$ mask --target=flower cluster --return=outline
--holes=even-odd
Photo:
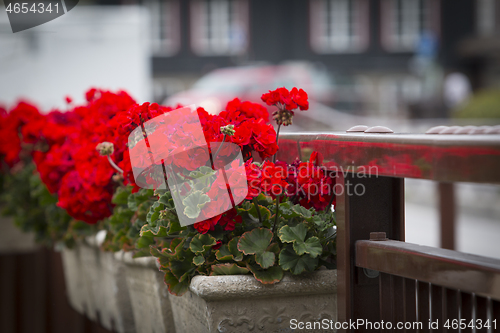
[[[223,142],[224,135],[219,128],[229,125],[233,125],[234,134],[226,138],[226,141],[240,146],[246,159],[252,157],[252,151],[257,152],[261,159],[265,159],[277,153],[278,147],[276,140],[276,133],[272,125],[268,124],[268,113],[265,107],[257,103],[243,102],[236,98],[228,103],[225,110],[217,115],[210,115],[204,110],[200,108],[198,112],[205,136],[207,142]]]
[[[85,93],[86,103],[77,105],[67,96],[67,112],[54,111],[44,114],[28,102],[21,102],[9,112],[0,108],[0,154],[3,170],[23,170],[25,178],[30,177],[35,167],[51,204],[59,206],[66,217],[58,226],[68,229],[70,219],[93,224],[101,221],[108,232],[104,247],[109,250],[136,250],[136,256],[155,255],[158,259],[170,291],[179,295],[187,290],[191,278],[197,274],[211,275],[252,273],[261,283],[275,283],[281,280],[284,270],[297,275],[324,266],[332,267],[335,242],[334,215],[330,207],[335,204],[333,175],[323,167],[322,156],[314,152],[308,162],[298,161],[291,163],[275,160],[278,149],[277,133],[269,121],[268,111],[263,105],[234,99],[217,115],[208,114],[204,109],[178,106],[174,108],[151,103],[137,104],[127,93],[92,89]],[[272,114],[279,127],[291,125],[295,109],[305,110],[309,108],[308,95],[301,89],[279,88],[262,96],[262,101],[279,109]]]
[[[289,184],[286,181],[288,177],[288,172],[286,163],[282,162],[274,163],[267,161],[262,166],[258,166],[252,163],[247,166],[247,177],[249,189],[247,197],[248,199],[252,199],[256,197],[261,193],[264,193],[274,198],[284,193]]]
[[[111,200],[114,190],[112,179],[115,172],[106,159],[101,156],[95,147],[102,142],[116,142],[114,152],[110,155],[118,161],[123,159],[126,137],[120,136],[114,120],[117,114],[125,113],[134,101],[127,93],[123,92],[114,93],[107,91],[92,89],[86,93],[87,104],[77,106],[63,114],[75,120],[69,125],[63,123],[63,129],[69,131],[61,142],[50,146],[49,150],[38,155],[35,160],[40,177],[48,187],[50,191],[58,195],[58,206],[66,210],[73,218],[93,224],[110,215],[112,211]]]
[[[317,152],[312,152],[309,162],[301,162],[298,160],[289,166],[289,175],[288,180],[290,185],[286,194],[294,199],[292,200],[306,208],[313,208],[317,210],[322,210],[326,208],[329,203],[335,205],[333,190],[334,185],[332,175],[325,168],[321,166],[321,157],[319,157]]]
[[[7,166],[11,167],[20,162],[25,154],[31,155],[32,149],[26,149],[26,152],[23,152],[22,145],[34,145],[42,134],[51,134],[50,128],[45,127],[45,117],[41,115],[37,107],[26,102],[22,101],[17,104],[9,113],[4,109],[0,109],[0,155]]]
[[[25,102],[21,102],[9,112],[0,109],[0,155],[6,166],[11,167],[20,162],[23,156],[31,157],[43,182],[50,192],[58,196],[58,205],[66,210],[73,218],[92,224],[111,215],[113,206],[111,200],[117,184],[116,179],[136,187],[130,160],[130,152],[127,144],[130,133],[148,121],[174,109],[153,103],[135,104],[134,100],[125,92],[121,91],[117,93],[92,88],[85,95],[87,102],[82,105],[73,105],[70,97],[66,98],[70,109],[65,112],[54,111],[43,116],[35,106]],[[273,155],[277,152],[276,134],[272,126],[267,123],[269,117],[266,108],[256,103],[242,102],[237,98],[227,104],[226,110],[217,115],[210,115],[202,108],[198,108],[198,116],[207,142],[221,142],[224,138],[221,127],[229,128],[234,135],[228,135],[226,141],[237,144],[249,159],[254,151],[263,159]],[[197,141],[192,136],[193,131],[184,124],[183,128],[171,129],[171,133],[176,134],[177,145],[187,147]],[[221,156],[229,152],[221,150]],[[110,160],[102,156],[102,151]]]
[[[287,126],[292,124],[292,119],[294,114],[294,110],[298,108],[302,111],[308,110],[309,106],[308,97],[307,93],[301,89],[294,88],[290,91],[284,87],[282,87],[264,94],[263,94],[261,98],[267,105],[271,106],[274,105],[279,109],[273,112],[273,117],[277,124]]]
[[[335,205],[333,193],[333,176],[321,164],[321,158],[317,152],[313,152],[309,162],[296,161],[290,165],[282,161],[275,162],[265,161],[262,165],[248,160],[245,164],[247,183],[242,185],[239,181],[243,178],[238,174],[235,162],[228,171],[229,182],[232,186],[232,190],[244,188],[246,193],[245,200],[252,200],[262,194],[274,199],[284,194],[292,204],[299,204],[307,209],[312,208],[318,211],[322,211],[329,205]],[[208,216],[213,216],[214,209],[225,205],[224,210],[229,209],[228,202],[220,199],[226,189],[226,185],[223,179],[217,180],[208,193],[211,200],[204,208]],[[214,230],[217,224],[225,221],[226,214],[221,214],[194,224],[195,229],[202,234]]]

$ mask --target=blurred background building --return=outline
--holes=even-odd
[[[497,0],[292,0],[285,1],[245,0],[166,0],[144,0],[140,2],[150,9],[152,36],[152,65],[154,97],[158,101],[189,88],[202,75],[217,68],[247,65],[263,66],[289,63],[289,71],[279,68],[281,75],[276,75],[272,68],[268,68],[268,76],[274,77],[276,82],[234,71],[238,84],[228,79],[230,72],[220,76],[220,81],[228,80],[225,85],[214,78],[207,85],[217,84],[220,93],[240,93],[244,91],[269,89],[277,86],[312,85],[311,93],[318,91],[321,101],[336,109],[356,114],[402,118],[447,117],[449,108],[455,106],[444,103],[446,91],[451,94],[458,89],[460,95],[468,95],[467,86],[475,90],[500,84],[499,49],[500,6]],[[302,71],[301,80],[282,73]],[[461,73],[458,80],[446,81],[447,75]],[[197,85],[198,91],[206,87]]]
[[[0,16],[0,72],[3,78],[0,88],[0,99],[4,101],[23,93],[38,101],[51,93],[61,95],[62,91],[75,95],[90,85],[127,88],[139,100],[174,101],[187,99],[176,94],[195,87],[187,97],[219,109],[225,104],[226,100],[237,95],[255,100],[262,91],[281,86],[300,86],[308,89],[313,98],[325,105],[350,114],[398,119],[427,118],[445,118],[474,91],[500,86],[500,1],[493,0],[206,0],[82,0],[76,8],[62,17],[44,25],[12,35],[3,7]],[[211,71],[228,67],[199,82],[195,82]],[[213,95],[216,89],[219,95],[206,102],[204,95]],[[42,82],[30,80],[39,76],[52,79]]]

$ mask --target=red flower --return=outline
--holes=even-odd
[[[261,171],[259,167],[253,163],[251,159],[245,163],[246,172],[246,176],[248,184],[248,191],[247,195],[245,199],[251,200],[259,195],[261,191]]]
[[[207,219],[203,221],[195,223],[193,226],[197,231],[203,234],[205,234],[209,231],[213,231],[215,226],[220,219],[221,219],[222,215],[218,215],[208,219]]]
[[[302,89],[298,89],[294,87],[291,91],[290,94],[291,97],[295,104],[296,103],[300,108],[300,110],[308,110],[309,106],[308,97],[307,93]]]
[[[291,125],[295,109],[300,108],[300,110],[307,110],[309,106],[307,93],[301,89],[293,88],[290,93],[285,87],[281,87],[262,95],[262,99],[266,104],[277,106],[278,110],[273,112],[273,117],[277,124],[286,126]]]
[[[4,156],[3,158],[8,166],[12,166],[20,160],[20,156],[23,150],[21,147],[22,142],[31,144],[35,144],[39,140],[43,126],[44,118],[35,106],[21,101],[7,114],[3,108],[0,125],[0,156]],[[32,153],[33,149],[25,149],[23,155],[28,156]]]
[[[245,146],[249,144],[250,144],[253,133],[252,128],[254,127],[252,123],[250,122],[245,122],[234,128],[235,132],[233,136],[230,137],[231,142],[241,146]]]
[[[225,140],[237,144],[244,151],[257,151],[262,159],[272,156],[278,149],[276,141],[276,133],[272,125],[266,123],[265,117],[261,118],[253,117],[257,114],[261,114],[262,110],[258,112],[254,112],[252,117],[248,117],[244,112],[247,102],[242,103],[238,100],[234,100],[228,104],[229,111],[224,111],[217,115],[209,115],[206,111],[201,108],[198,109],[198,113],[207,142],[222,142],[223,137],[220,128],[229,124],[234,125],[235,134]],[[248,107],[253,110],[258,109],[259,104],[250,103]],[[228,149],[225,153],[222,149],[219,153],[222,156],[232,151]]]
[[[291,111],[299,107],[301,111],[302,110],[308,110],[309,105],[308,101],[308,97],[307,93],[303,90],[295,87],[290,91],[284,87],[282,87],[275,90],[268,93],[263,94],[261,98],[268,105],[275,105],[279,108],[283,110],[284,109]]]
[[[242,218],[239,214],[238,216],[236,209],[233,208],[227,212],[223,215],[219,222],[220,225],[224,227],[224,230],[228,231],[232,231],[235,229],[235,225],[238,224],[242,223]]]
[[[306,208],[314,207],[317,210],[324,210],[330,201],[333,194],[333,181],[329,174],[327,174],[326,170],[318,165],[314,165],[322,158],[317,152],[313,152],[309,162],[305,162],[292,166],[290,174],[294,177],[291,180],[289,177],[290,185],[288,191],[289,196],[293,196],[297,197],[300,204]]]
[[[268,124],[264,124],[262,122],[258,123],[253,123],[253,141],[252,148],[257,151],[262,159],[272,156],[277,152],[278,148],[276,141],[276,132],[272,126]]]
[[[226,110],[218,114],[225,118],[236,118],[241,115],[243,118],[252,118],[256,120],[262,119],[266,122],[270,121],[269,120],[269,115],[267,109],[263,106],[257,103],[253,103],[248,101],[241,102],[238,97],[227,103]],[[226,111],[230,116],[225,116]]]

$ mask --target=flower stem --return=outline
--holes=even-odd
[[[279,134],[281,126],[281,124],[278,125],[278,126],[276,138],[276,144],[278,145],[279,138]],[[273,155],[272,162],[275,163],[276,159],[277,152]]]
[[[277,223],[278,222],[279,208],[279,204],[281,196],[282,195],[280,195],[276,197],[276,204],[275,219],[273,229],[272,228],[273,233],[275,232]]]
[[[116,165],[114,161],[112,160],[110,155],[107,155],[108,160],[111,166],[121,174],[123,174],[124,173],[122,169]]]
[[[260,224],[262,225],[262,218],[261,213],[259,208],[255,197],[253,198],[253,202],[258,214]]]
[[[223,135],[223,140],[220,145],[215,154],[213,158],[214,163],[216,159],[216,158],[222,147],[224,142],[225,142],[226,136],[226,134]]]

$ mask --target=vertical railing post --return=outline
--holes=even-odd
[[[385,232],[389,239],[404,241],[404,179],[385,177],[380,177],[376,175],[342,174],[337,175],[337,184],[343,185],[343,191],[339,194],[338,185],[336,190],[337,196],[337,216],[338,232],[337,241],[338,275],[338,321],[343,322],[355,321],[361,319],[376,322],[380,320],[379,291],[379,281],[376,272],[369,272],[355,266],[355,241],[360,240],[366,240],[370,238],[370,232]]]
[[[454,183],[449,183],[439,182],[438,185],[439,207],[440,219],[440,228],[441,248],[453,250],[455,249],[455,238],[456,234],[455,221],[455,198]]]

